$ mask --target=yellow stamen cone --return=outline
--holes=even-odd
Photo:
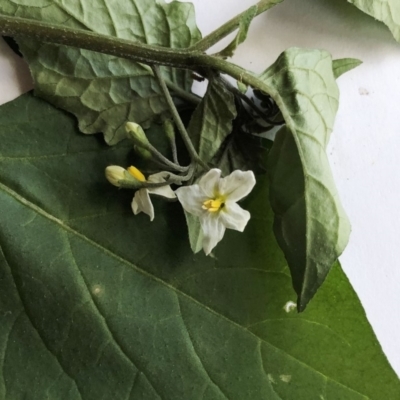
[[[136,179],[141,182],[145,182],[146,180],[145,176],[143,174],[140,170],[133,166],[131,166],[127,168],[127,171]]]

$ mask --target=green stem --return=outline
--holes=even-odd
[[[163,124],[163,128],[171,147],[173,162],[178,165],[180,165],[178,159],[177,152],[177,148],[175,136],[175,129],[172,121],[168,118],[164,120]]]
[[[177,184],[181,184],[182,182],[186,182],[190,180],[192,178],[196,168],[195,167],[196,164],[191,164],[186,175],[181,175],[169,174],[169,179],[173,180],[173,183]]]
[[[245,83],[244,77],[249,74],[243,69],[235,65],[216,57],[208,55],[193,49],[175,49],[145,44],[99,34],[87,31],[62,27],[33,20],[15,17],[9,17],[0,15],[0,34],[15,36],[30,37],[50,43],[71,46],[117,56],[150,65],[164,65],[179,68],[189,69],[195,71],[204,67],[219,70],[228,74]],[[254,83],[258,78],[248,78]]]
[[[231,33],[238,28],[242,18],[247,12],[249,10],[245,10],[244,12],[240,14],[233,18],[211,33],[193,45],[191,49],[199,51],[204,51],[208,49]],[[284,0],[260,0],[257,4],[251,7],[257,7],[256,16],[257,16]]]
[[[69,28],[29,19],[16,17],[11,17],[0,15],[0,33],[4,35],[28,37],[50,43],[70,46],[95,51],[149,64],[158,64],[186,68],[188,64],[191,64],[191,56],[195,51],[188,49],[175,49],[136,42],[129,40],[107,36],[84,30]]]
[[[3,16],[0,15],[0,34],[7,35],[28,37],[56,44],[72,46],[125,58],[151,65],[155,64],[187,69],[200,72],[203,68],[210,68],[226,74],[247,85],[257,88],[271,96],[281,110],[286,122],[290,121],[290,116],[285,112],[281,99],[277,90],[267,85],[253,74],[236,65],[217,57],[205,54],[195,49],[175,49],[145,44],[98,34],[82,30],[67,28],[27,19]],[[271,1],[267,0],[259,3],[268,5],[275,4],[280,0]],[[193,146],[190,141],[186,144],[194,150]],[[170,96],[167,88],[166,93]],[[180,129],[181,133],[186,131]],[[220,36],[215,33],[215,37]]]
[[[207,165],[202,161],[193,145],[193,144],[190,138],[182,121],[167,87],[163,78],[160,70],[158,66],[154,65],[152,68],[155,76],[158,82],[163,93],[168,106],[171,113],[174,121],[180,133],[186,147],[193,161],[197,162],[201,165],[208,170]]]
[[[165,164],[168,168],[181,172],[186,172],[188,169],[188,167],[184,167],[172,162],[158,151],[151,143],[147,143],[147,145],[145,146],[141,144],[136,144],[151,152],[153,155],[155,157],[161,162]]]
[[[195,105],[198,105],[201,101],[201,97],[196,95],[196,94],[189,92],[183,89],[171,81],[166,79],[165,82],[168,88],[172,91],[174,95],[191,103]]]
[[[165,78],[165,82],[167,86],[170,90],[174,92],[175,95],[196,105],[200,103],[202,98],[198,96],[181,88],[181,87],[177,85],[171,81]],[[154,74],[152,68],[148,65],[141,63],[140,64],[141,66],[154,76]]]

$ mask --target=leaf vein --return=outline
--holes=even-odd
[[[208,372],[205,366],[202,361],[200,356],[196,349],[194,342],[189,331],[188,327],[185,322],[183,314],[181,309],[180,300],[178,295],[176,291],[174,293],[176,297],[178,307],[183,325],[184,326],[187,333],[187,336],[189,339],[193,353],[199,362],[202,368],[209,379],[213,384],[226,399],[229,400],[228,396],[226,395],[222,389],[215,381]]]
[[[66,234],[67,242],[69,247],[71,258],[73,262],[80,274],[84,283],[88,293],[91,300],[91,303],[103,322],[103,325],[106,329],[121,355],[138,371],[142,372],[145,377],[156,393],[162,400],[162,397],[155,388],[154,384],[148,377],[144,372],[142,368],[139,368],[137,364],[123,347],[112,330],[107,321],[107,320],[101,311],[90,289],[82,271],[78,264],[72,249],[71,243],[68,234]]]
[[[22,295],[21,294],[21,289],[18,285],[14,275],[13,270],[3,250],[2,252],[3,256],[10,271],[11,276],[13,280],[16,290],[25,314],[30,324],[40,339],[44,346],[48,352],[57,362],[57,363],[66,376],[68,376],[74,384],[79,394],[81,400],[83,400],[83,397],[79,387],[74,377],[69,374],[65,369],[63,365],[59,359],[56,353],[51,350],[42,336],[40,332],[34,323],[30,315]],[[22,316],[23,311],[21,311]]]

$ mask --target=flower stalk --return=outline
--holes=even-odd
[[[188,171],[189,167],[183,167],[176,163],[171,161],[158,151],[148,140],[141,126],[137,124],[129,121],[126,125],[126,129],[128,136],[134,143],[139,149],[143,149],[145,152],[149,152],[153,157],[159,161],[159,163],[168,168],[175,171],[184,172]]]
[[[175,134],[175,129],[173,123],[169,118],[165,119],[163,123],[164,132],[165,132],[171,148],[173,160],[174,163],[180,165],[179,162],[177,154],[177,150]]]
[[[173,119],[180,133],[186,147],[193,161],[197,163],[207,170],[209,169],[207,165],[202,161],[193,145],[175,105],[167,87],[160,71],[159,66],[153,64],[152,68],[155,76],[158,82],[163,93]]]

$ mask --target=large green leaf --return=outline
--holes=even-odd
[[[294,296],[287,268],[271,232],[272,217],[266,201],[267,185],[263,176],[243,206],[251,211],[252,217],[245,233],[229,232],[216,250],[214,258],[193,255],[187,243],[184,217],[180,204],[155,202],[157,218],[151,223],[146,215],[133,216],[130,210],[131,192],[117,190],[106,182],[102,171],[111,163],[130,164],[131,150],[123,145],[108,147],[97,137],[80,135],[72,118],[28,94],[0,108],[0,210],[0,358],[2,362],[0,398],[35,400],[51,399],[176,400],[215,399],[246,400],[327,400],[400,399],[400,383],[384,357],[356,296],[340,267],[336,265],[307,311],[301,314],[283,308]]]
[[[269,171],[271,182],[270,201],[275,214],[274,229],[278,241],[286,256],[292,275],[293,285],[298,296],[298,309],[303,311],[326,277],[330,269],[347,244],[350,231],[350,224],[339,200],[325,150],[331,133],[338,105],[339,91],[334,77],[331,56],[325,51],[292,48],[281,54],[277,61],[259,77],[278,92],[275,98],[287,123],[278,133],[268,157]]]
[[[160,90],[153,76],[150,68],[128,60],[80,49],[41,43],[34,40],[23,39],[17,40],[34,76],[36,94],[61,108],[73,113],[78,117],[80,130],[85,133],[104,132],[106,140],[109,144],[115,144],[125,137],[124,123],[128,120],[141,124],[148,125],[152,118],[167,108]],[[52,0],[26,0],[22,1],[2,0],[0,4],[0,13],[43,21],[70,27],[89,30],[94,32],[145,43],[177,48],[187,47],[200,39],[200,33],[195,24],[193,5],[189,3],[173,2],[167,5],[164,1],[146,0],[86,0],[74,1]],[[163,68],[165,78],[184,89],[190,91],[192,80],[189,71]]]
[[[397,0],[347,0],[353,4],[361,10],[378,20],[386,24],[389,28],[396,40],[400,42],[400,2]]]

